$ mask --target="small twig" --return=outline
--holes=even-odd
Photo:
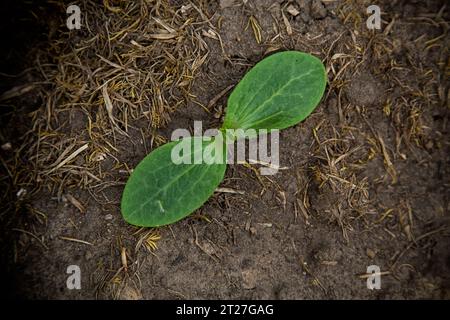
[[[93,246],[93,244],[87,241],[73,238],[61,236],[60,237],[61,240],[65,240],[75,242],[84,244]]]

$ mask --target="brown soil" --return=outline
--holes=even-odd
[[[180,1],[152,1],[148,6],[110,0],[111,8],[87,2],[79,6],[90,20],[89,29],[67,31],[65,24],[65,6],[61,5],[45,21],[38,44],[26,53],[29,59],[15,67],[4,63],[0,86],[3,92],[15,87],[13,98],[2,96],[1,144],[11,143],[11,150],[0,149],[2,201],[3,264],[10,277],[9,295],[31,298],[70,299],[198,299],[213,298],[257,299],[450,299],[449,204],[449,99],[447,79],[449,72],[449,16],[445,1],[375,1],[382,8],[382,30],[366,29],[366,9],[373,1],[316,1],[223,0],[186,2]],[[327,66],[329,82],[323,101],[306,121],[281,132],[280,163],[288,168],[271,177],[259,176],[252,166],[230,165],[221,186],[245,192],[241,194],[217,193],[201,208],[181,222],[158,229],[140,229],[125,223],[120,214],[120,197],[130,170],[154,147],[169,140],[173,128],[192,128],[194,120],[204,120],[204,129],[219,126],[226,104],[227,93],[214,103],[218,94],[241,79],[247,70],[269,53],[284,50],[300,50],[319,56]],[[365,275],[368,265],[378,265],[384,273],[380,290],[367,290]],[[151,26],[154,16],[183,34],[177,38],[164,40],[150,37],[165,26]],[[82,290],[66,289],[68,265],[79,265],[82,272]],[[112,102],[117,127],[110,121],[100,86],[106,83]],[[61,161],[87,143],[89,147],[61,166]],[[17,73],[29,68],[14,78],[3,73]],[[138,16],[147,19],[133,26]],[[8,55],[10,61],[18,61],[16,57]],[[27,92],[19,90],[32,84]]]

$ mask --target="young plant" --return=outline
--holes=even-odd
[[[157,148],[144,158],[136,167],[128,180],[123,193],[121,204],[122,215],[127,222],[134,225],[148,227],[155,227],[173,223],[187,216],[206,202],[223,179],[226,168],[227,147],[222,140],[197,137],[190,137],[169,143]],[[294,125],[305,119],[319,103],[324,93],[327,80],[325,68],[319,59],[306,53],[294,51],[289,51],[274,54],[257,63],[244,77],[235,88],[228,99],[225,119],[221,130],[232,129],[283,129]],[[222,161],[199,162],[195,160],[204,149],[209,151],[212,160],[222,159]],[[173,151],[184,150],[182,158],[191,160],[178,164],[173,162]]]

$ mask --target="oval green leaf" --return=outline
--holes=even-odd
[[[296,124],[305,119],[315,108],[319,103],[324,93],[327,80],[325,67],[319,59],[309,54],[296,51],[288,51],[274,54],[257,63],[244,77],[234,89],[228,100],[223,129],[283,129]]]
[[[122,196],[121,207],[122,215],[127,222],[136,226],[151,227],[156,227],[173,223],[187,216],[206,202],[223,179],[226,168],[226,152],[225,145],[217,139],[212,142],[200,137],[192,137],[169,143],[157,148],[144,158],[134,170],[127,182]],[[182,155],[177,161],[173,161],[172,153]],[[201,155],[211,154],[207,164]],[[194,159],[200,159],[201,163],[195,164]],[[181,159],[184,163],[176,164]]]

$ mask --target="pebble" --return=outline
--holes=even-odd
[[[242,287],[245,289],[250,290],[255,288],[257,284],[257,273],[255,270],[251,269],[247,270],[242,271]]]
[[[220,0],[220,5],[221,9],[223,9],[234,6],[235,5],[235,1],[233,0]]]
[[[374,258],[376,254],[372,249],[368,248],[367,247],[366,252],[367,256],[372,259]]]
[[[321,19],[325,18],[327,14],[327,10],[323,4],[321,0],[313,0],[311,4],[311,14],[314,19]]]
[[[1,149],[5,151],[8,151],[12,149],[12,144],[10,142],[6,142],[8,143],[5,143],[1,145]]]
[[[295,17],[296,16],[300,13],[293,5],[289,5],[287,8],[287,12],[291,15]]]

